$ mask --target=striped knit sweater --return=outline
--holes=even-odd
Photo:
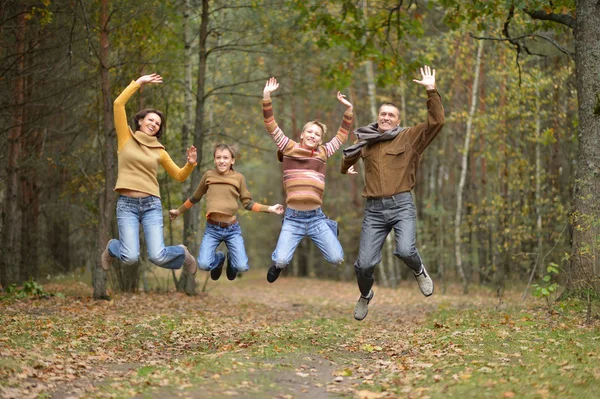
[[[305,149],[298,143],[286,136],[276,123],[271,100],[263,100],[263,109],[264,123],[268,132],[283,155],[283,183],[286,194],[286,205],[293,207],[294,203],[301,204],[312,204],[321,206],[325,187],[326,161],[331,156],[346,142],[353,119],[353,113],[348,110],[344,113],[342,123],[335,137],[327,143],[319,146],[313,150]]]

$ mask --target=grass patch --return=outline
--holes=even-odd
[[[422,392],[432,397],[460,397],[495,398],[499,397],[542,398],[559,396],[585,398],[597,398],[600,381],[600,332],[597,326],[585,326],[580,315],[575,311],[551,314],[541,309],[520,310],[511,308],[501,312],[488,309],[453,310],[449,308],[443,308],[431,316],[424,327],[417,330],[410,343],[414,351],[411,357],[400,357],[387,373],[383,373],[376,381],[375,388],[403,394],[410,392]]]

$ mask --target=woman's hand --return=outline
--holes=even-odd
[[[187,162],[191,164],[195,164],[197,161],[197,150],[195,146],[193,145],[192,145],[186,150],[187,158]]]
[[[337,98],[340,102],[346,106],[348,110],[352,112],[353,110],[353,106],[347,99],[346,101],[346,96],[342,94],[338,90],[337,94]]]
[[[271,77],[266,83],[265,87],[263,91],[263,99],[266,100],[270,100],[270,96],[272,92],[278,89],[279,85],[279,84],[275,78]]]
[[[169,214],[170,220],[173,220],[177,218],[180,214],[179,210],[175,209],[171,209],[170,211],[169,209]]]
[[[284,208],[281,204],[277,204],[275,205],[269,206],[268,211],[270,213],[275,213],[279,215],[280,215],[284,213]]]
[[[162,83],[162,78],[159,74],[154,73],[149,75],[144,75],[138,78],[136,81],[138,84],[143,85],[147,83],[159,84]]]

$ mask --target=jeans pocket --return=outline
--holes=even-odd
[[[338,223],[335,221],[330,219],[326,219],[326,223],[336,236],[336,237],[339,236],[339,230]]]

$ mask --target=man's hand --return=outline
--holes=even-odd
[[[177,218],[180,214],[179,210],[175,209],[171,209],[173,210],[169,210],[169,214],[170,220],[173,220]]]
[[[279,85],[278,81],[273,77],[271,77],[266,83],[265,87],[263,91],[263,100],[270,100],[272,92],[278,89]]]
[[[162,78],[159,74],[154,73],[149,75],[144,75],[138,78],[136,81],[138,84],[143,85],[147,83],[152,83],[157,84],[162,83]]]
[[[422,74],[422,79],[420,80],[413,79],[413,82],[425,86],[427,90],[435,90],[435,69],[432,71],[429,66],[426,65],[422,68],[420,68],[421,76]]]
[[[350,112],[354,111],[353,110],[353,105],[347,100],[345,95],[342,95],[340,91],[338,91],[337,94],[337,98],[341,103],[345,105]]]
[[[275,205],[269,206],[268,211],[270,213],[275,213],[279,215],[280,215],[284,213],[284,208],[281,204],[277,204]]]

